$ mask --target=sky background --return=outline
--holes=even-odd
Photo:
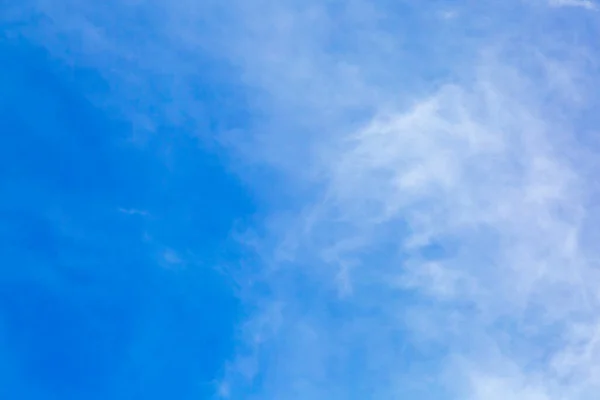
[[[0,397],[4,399],[62,399],[437,400],[593,400],[600,391],[600,228],[598,152],[600,148],[600,7],[592,0],[419,1],[307,0],[204,1],[118,0],[0,0]]]

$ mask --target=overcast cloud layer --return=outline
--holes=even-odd
[[[2,7],[6,35],[34,42],[65,63],[99,71],[109,87],[87,92],[95,106],[133,123],[132,142],[138,147],[158,133],[156,125],[172,125],[218,151],[263,206],[250,225],[231,229],[244,255],[221,266],[234,281],[246,311],[238,323],[234,356],[223,360],[222,376],[214,381],[215,397],[237,399],[324,399],[592,400],[600,393],[600,335],[598,166],[600,86],[600,17],[594,0],[420,1],[197,1],[26,1]],[[196,101],[196,82],[209,80],[229,89],[215,104],[221,116],[217,122],[207,122],[212,111]],[[212,134],[198,133],[209,123]]]

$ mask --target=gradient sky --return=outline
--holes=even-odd
[[[600,218],[598,177],[600,173],[600,7],[592,0],[397,0],[170,1],[164,0],[0,0],[0,398],[10,400],[149,399],[339,400],[594,400],[600,392]]]

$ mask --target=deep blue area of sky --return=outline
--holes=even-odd
[[[217,155],[202,149],[192,136],[162,124],[144,145],[129,143],[131,127],[124,118],[116,118],[89,103],[86,92],[103,81],[98,72],[67,65],[26,40],[1,38],[0,46],[0,398],[9,400],[48,399],[207,399],[214,388],[211,383],[233,351],[235,326],[242,310],[227,279],[213,268],[220,263],[235,261],[228,256],[228,233],[233,223],[254,212],[253,200],[226,170]],[[218,86],[208,84],[200,99],[209,115],[219,119]],[[170,265],[164,257],[166,251],[176,252],[184,262]],[[118,210],[144,210],[148,215],[122,212]],[[170,153],[168,163],[163,155],[167,146]]]

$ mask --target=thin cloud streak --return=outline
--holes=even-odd
[[[550,3],[552,6],[559,7],[580,7],[589,10],[597,10],[598,8],[597,4],[590,0],[551,0]]]

